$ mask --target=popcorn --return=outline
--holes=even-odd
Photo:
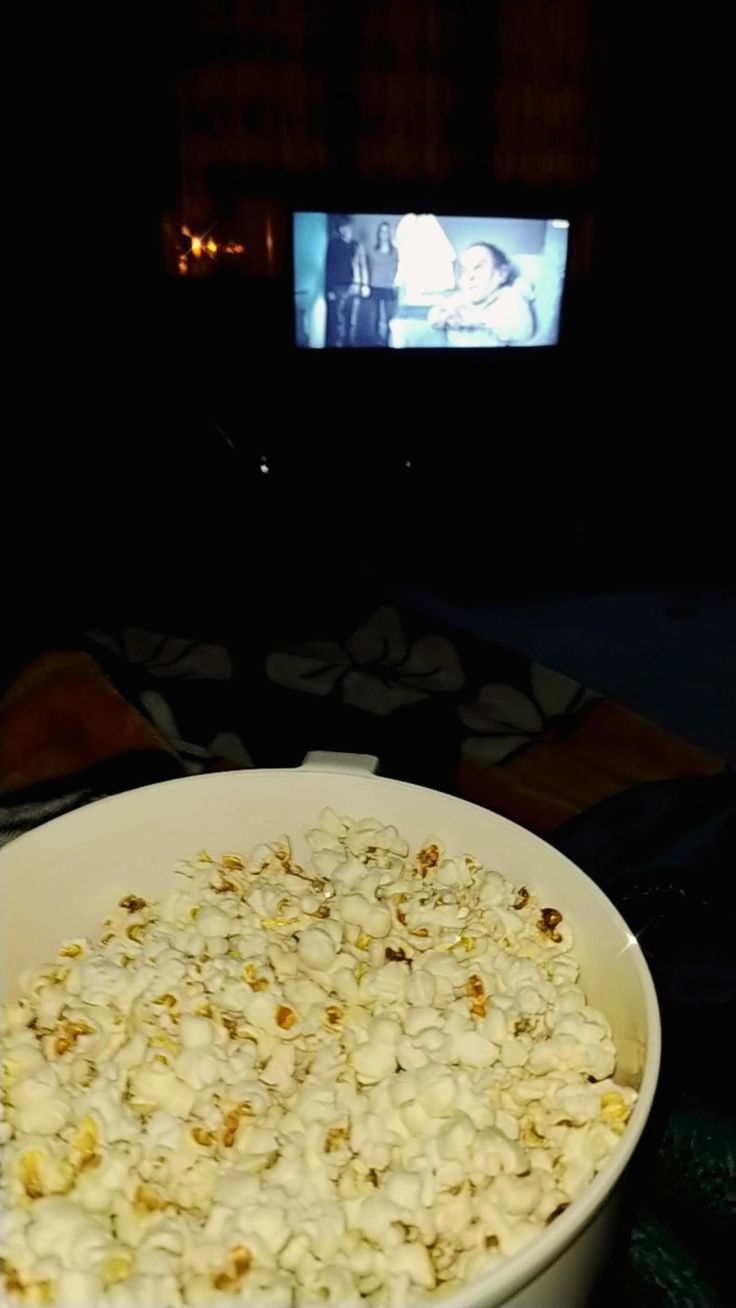
[[[501,1061],[505,1067],[512,1068],[522,1068],[526,1062],[529,1052],[528,1046],[521,1040],[512,1038],[508,1038],[503,1041],[500,1051],[500,1055]]]
[[[54,964],[22,975],[20,1000],[5,1008],[5,1077],[0,1132],[8,1162],[0,1212],[0,1255],[9,1302],[45,1302],[71,1308],[167,1308],[249,1302],[266,1308],[399,1307],[472,1278],[495,1259],[520,1249],[574,1200],[615,1148],[635,1105],[636,1092],[613,1081],[616,1055],[608,1020],[588,1004],[579,984],[570,926],[559,910],[430,836],[413,856],[396,828],[324,810],[306,836],[311,862],[300,868],[286,836],[244,853],[202,854],[176,867],[183,883],[157,905],[129,891],[108,918],[99,944],[80,937],[65,941]]]
[[[392,928],[392,920],[390,912],[380,904],[370,902],[362,893],[343,895],[340,900],[340,909],[344,921],[351,925],[357,926],[369,937],[381,938],[387,936]]]
[[[68,1095],[61,1089],[57,1075],[52,1067],[47,1066],[20,1079],[8,1091],[8,1101],[12,1107],[9,1114],[11,1124],[19,1134],[56,1135],[68,1124],[71,1114],[71,1103]]]
[[[304,966],[310,969],[321,970],[329,969],[336,956],[336,948],[328,931],[316,926],[307,928],[300,936],[297,947],[297,954]]]
[[[489,1066],[498,1058],[499,1052],[498,1047],[478,1033],[473,1031],[465,1031],[456,1036],[453,1043],[454,1054],[457,1060],[469,1067],[478,1068]]]
[[[73,1169],[64,1159],[41,1144],[40,1147],[26,1149],[18,1158],[15,1168],[15,1177],[21,1192],[27,1199],[37,1199],[45,1195],[64,1194],[71,1188],[73,1179]]]
[[[437,983],[432,973],[427,970],[413,971],[406,983],[406,999],[409,1004],[415,1005],[419,1008],[425,1008],[431,1006],[437,992]]]
[[[365,1042],[354,1051],[352,1058],[352,1063],[359,1080],[363,1083],[375,1083],[381,1080],[394,1070],[396,1063],[396,1054],[393,1045],[377,1045]]]
[[[189,1087],[196,1091],[201,1090],[218,1082],[222,1074],[222,1068],[220,1060],[212,1053],[208,1053],[200,1049],[193,1049],[189,1048],[182,1051],[175,1060],[174,1067],[178,1077]]]
[[[63,1270],[56,1280],[55,1292],[57,1301],[61,1308],[97,1308],[103,1288],[100,1276],[88,1272]]]
[[[192,1110],[195,1098],[193,1089],[175,1073],[161,1055],[156,1055],[157,1061],[141,1065],[133,1070],[129,1078],[129,1084],[133,1099],[142,1105],[144,1114],[147,1108],[166,1108],[176,1116],[186,1118]]]
[[[214,1042],[215,1034],[215,1029],[211,1020],[205,1017],[188,1015],[181,1018],[178,1027],[178,1039],[184,1049],[192,1049],[206,1047]]]

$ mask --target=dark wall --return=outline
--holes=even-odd
[[[29,174],[18,203],[29,215],[34,256],[23,267],[19,334],[27,380],[22,428],[8,443],[26,457],[25,471],[4,476],[14,487],[13,570],[23,606],[31,594],[38,613],[168,602],[199,612],[229,603],[241,579],[271,590],[287,583],[268,573],[284,540],[291,544],[294,575],[365,568],[486,594],[500,587],[709,575],[729,569],[724,458],[709,449],[709,437],[726,425],[718,389],[731,370],[715,361],[723,333],[706,294],[715,284],[695,220],[712,214],[718,169],[707,162],[719,114],[696,120],[694,88],[703,37],[683,24],[678,54],[671,15],[655,32],[583,0],[448,4],[433,0],[339,6],[321,0],[192,2],[121,8],[34,34],[26,81]],[[399,378],[391,360],[342,359],[298,358],[285,348],[284,325],[293,321],[282,278],[252,268],[245,279],[173,279],[162,272],[161,215],[223,222],[250,213],[257,225],[272,206],[316,186],[389,195],[410,185],[426,194],[547,196],[568,197],[579,216],[569,311],[574,330],[563,352],[503,351],[504,359],[452,359],[438,401],[432,363],[409,359]],[[685,215],[660,254],[641,234],[661,229],[663,211]],[[347,501],[349,530],[335,547],[324,507]],[[257,465],[262,450],[286,468],[265,487]],[[405,452],[425,469],[410,485],[401,478]],[[378,486],[389,487],[382,531],[374,526]]]

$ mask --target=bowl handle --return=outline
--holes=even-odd
[[[301,769],[314,771],[334,773],[345,773],[368,776],[376,773],[380,767],[379,759],[375,756],[364,754],[335,752],[331,751],[309,751],[301,764]]]

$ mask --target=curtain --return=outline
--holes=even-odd
[[[498,60],[492,110],[495,126],[492,171],[497,181],[532,185],[580,185],[591,181],[595,173],[596,109],[593,80],[596,65],[590,0],[502,0],[498,12]]]
[[[196,0],[178,14],[179,71],[177,85],[183,194],[191,205],[212,173],[246,171],[251,181],[346,170],[357,178],[435,182],[466,174],[491,181],[529,185],[578,184],[590,182],[595,170],[594,52],[590,0],[498,0],[496,4],[439,0],[374,0],[363,4],[316,0]]]

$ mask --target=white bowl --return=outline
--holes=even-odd
[[[441,1301],[446,1308],[582,1308],[613,1241],[619,1183],[644,1129],[655,1091],[660,1061],[660,1019],[653,982],[635,937],[602,891],[570,861],[539,838],[494,813],[442,793],[370,775],[367,771],[336,772],[322,755],[320,763],[295,770],[260,770],[212,774],[167,782],[106,799],[56,819],[7,845],[0,855],[0,902],[2,930],[2,996],[13,997],[15,979],[22,969],[55,958],[61,939],[85,934],[94,937],[112,906],[128,891],[156,898],[170,888],[173,863],[205,847],[215,853],[246,848],[285,832],[293,838],[297,854],[307,855],[298,838],[325,805],[355,816],[374,815],[395,826],[414,844],[430,833],[441,836],[450,849],[472,853],[519,884],[526,884],[571,922],[587,1000],[609,1017],[619,1055],[616,1078],[638,1088],[640,1098],[621,1141],[588,1188],[532,1244]]]

